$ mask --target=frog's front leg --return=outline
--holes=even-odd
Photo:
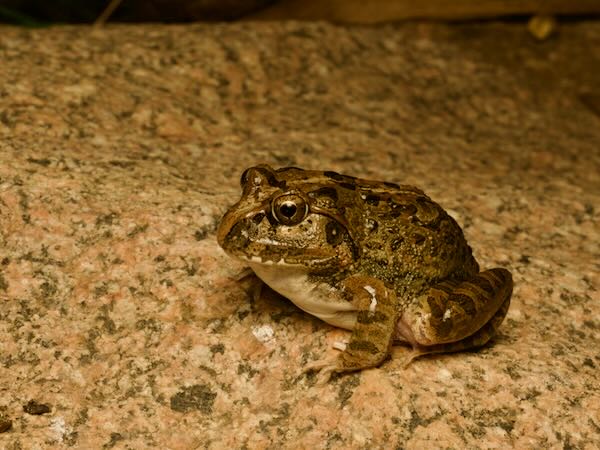
[[[397,326],[397,337],[410,343],[414,349],[407,362],[421,355],[434,353],[451,352],[482,346],[493,336],[507,313],[513,286],[512,277],[508,270],[497,268],[479,273],[468,279],[461,282],[453,281],[445,281],[433,286],[423,295],[419,297],[402,313]]]
[[[356,322],[348,343],[340,354],[333,360],[318,361],[305,367],[305,372],[311,370],[320,370],[319,383],[325,383],[333,372],[353,371],[378,366],[389,356],[395,333],[395,327],[398,316],[397,302],[395,293],[387,288],[382,281],[368,276],[356,275],[344,280],[344,294],[356,306],[357,312]]]
[[[241,285],[244,290],[250,297],[253,301],[257,301],[261,296],[265,284],[250,268],[246,268],[235,277],[236,281]]]

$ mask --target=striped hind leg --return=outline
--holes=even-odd
[[[408,362],[419,356],[433,353],[454,352],[482,346],[493,336],[505,317],[509,307],[513,284],[510,272],[504,269],[498,268],[482,272],[462,282],[446,281],[432,287],[409,306],[398,321],[396,337],[411,344],[413,351]]]

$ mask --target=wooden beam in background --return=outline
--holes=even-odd
[[[282,0],[259,12],[246,17],[246,19],[273,20],[289,19],[298,20],[327,20],[335,22],[358,23],[374,23],[413,19],[455,20],[497,17],[515,15],[550,14],[565,15],[600,14],[600,0]]]

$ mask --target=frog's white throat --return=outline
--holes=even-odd
[[[299,265],[285,265],[263,264],[250,261],[245,261],[261,280],[274,290],[290,300],[297,306],[306,312],[317,317],[326,322],[335,326],[351,330],[356,322],[356,310],[353,304],[344,299],[339,290],[325,283],[313,281],[309,279],[307,267]]]

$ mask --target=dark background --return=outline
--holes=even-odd
[[[569,16],[579,18],[600,14],[600,0],[594,0],[497,0],[283,0],[90,0],[83,2],[79,0],[0,0],[0,22],[26,26],[40,26],[64,23],[142,22],[158,22],[227,21],[245,19],[259,19],[328,20],[336,22],[365,23],[389,22],[406,19],[423,19],[464,20],[506,17],[522,19],[539,14]]]

